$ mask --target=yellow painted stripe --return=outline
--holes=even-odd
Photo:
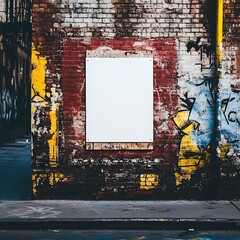
[[[44,101],[46,92],[45,94],[46,85],[45,80],[46,68],[47,62],[46,57],[40,55],[40,52],[38,52],[33,43],[32,48],[32,63],[33,69],[31,75],[32,73],[32,83],[31,96],[35,102],[39,102]]]
[[[57,111],[57,105],[58,104],[54,103],[51,108],[50,115],[51,124],[50,133],[52,137],[48,140],[49,148],[49,158],[51,167],[57,167],[58,149],[58,128],[57,124],[58,120]]]
[[[217,14],[216,31],[216,57],[217,67],[219,68],[222,62],[222,50],[223,32],[223,0],[217,0]]]

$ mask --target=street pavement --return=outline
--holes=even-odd
[[[240,240],[240,232],[236,231],[206,231],[202,232],[196,231],[151,231],[139,231],[109,230],[60,230],[38,231],[16,231],[10,230],[12,231],[0,231],[0,239],[3,240],[53,240],[93,240],[91,239],[100,240]]]
[[[30,146],[30,140],[26,137],[17,140],[13,143],[6,143],[0,146],[0,200],[26,200],[31,199],[31,169]]]
[[[84,201],[78,200],[72,201],[68,200],[30,200],[31,196],[31,177],[30,144],[27,138],[18,140],[14,143],[0,146],[0,230],[10,233],[6,230],[28,230],[29,235],[31,230],[52,230],[56,229],[61,230],[124,230],[178,230],[190,232],[210,230],[229,230],[240,231],[240,201],[185,201],[181,200],[177,201]],[[3,239],[3,232],[1,232],[0,239]]]
[[[240,230],[240,218],[239,201],[88,201],[44,200],[36,201],[6,201],[0,202],[0,229],[70,229],[109,229],[114,230],[118,229],[133,230],[164,230],[168,229],[175,230]]]

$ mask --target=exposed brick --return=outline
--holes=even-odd
[[[151,191],[155,192],[155,197],[162,198],[174,197],[177,190],[183,193],[182,198],[189,189],[200,190],[203,185],[206,189],[210,188],[211,178],[208,174],[208,148],[212,146],[212,139],[214,111],[213,106],[215,66],[214,51],[216,22],[215,9],[216,1],[208,0],[203,1],[181,0],[162,1],[154,0],[108,0],[93,2],[89,1],[65,0],[60,1],[40,0],[33,0],[33,42],[40,55],[46,57],[50,73],[46,78],[46,102],[50,110],[55,100],[59,105],[59,137],[58,146],[59,154],[57,171],[63,172],[68,178],[68,184],[59,182],[54,186],[48,188],[49,192],[44,196],[80,198],[90,198],[105,197],[110,194],[110,199],[115,193],[119,198],[142,197],[133,193],[140,193],[140,174],[156,174],[160,182]],[[87,151],[85,141],[85,59],[87,50],[95,50],[102,47],[115,50],[130,51],[152,51],[154,59],[154,147],[152,151],[133,151],[109,150]],[[239,50],[239,3],[233,0],[225,2],[224,49],[223,74],[229,79],[222,84],[222,94],[221,98],[226,100],[231,91],[238,91],[238,82],[234,85],[233,81],[239,80],[239,73],[236,62]],[[48,156],[49,152],[47,138],[51,138],[48,111],[46,107],[41,110],[46,114],[43,123],[47,128],[46,134],[38,138],[34,146],[33,162],[35,163],[40,159],[48,164]],[[232,162],[238,166],[238,145],[236,145]],[[60,93],[57,98],[53,98],[51,89],[54,84]],[[177,122],[176,116],[186,116],[182,112],[189,113],[188,118]],[[189,163],[201,162],[193,172]],[[42,170],[40,165],[35,164],[34,171]],[[42,190],[40,184],[37,196],[41,196]],[[74,196],[76,189],[81,192]],[[60,193],[65,186],[64,195]],[[54,171],[49,168],[45,172]],[[199,198],[195,191],[194,197]],[[181,164],[186,164],[184,170]],[[178,179],[181,183],[177,186]]]

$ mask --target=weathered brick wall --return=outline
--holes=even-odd
[[[205,0],[112,0],[88,1],[64,0],[60,1],[43,0],[39,1],[35,0],[33,4],[33,53],[32,93],[33,175],[33,193],[36,198],[143,198],[147,196],[156,198],[195,197],[211,197],[212,182],[211,162],[214,126],[214,79],[215,1]],[[153,150],[87,150],[85,135],[86,114],[85,99],[85,59],[87,50],[104,51],[103,49],[125,51],[151,51],[154,59],[154,135]]]
[[[240,147],[240,137],[239,133],[240,127],[240,117],[239,106],[240,100],[239,96],[240,86],[240,76],[239,72],[240,66],[240,29],[239,25],[240,21],[240,2],[236,0],[226,0],[224,3],[224,21],[223,44],[223,54],[222,75],[219,86],[219,101],[221,112],[220,117],[220,141],[219,148],[221,163],[221,174],[222,196],[228,199],[230,195],[238,199],[240,192],[238,187],[240,179],[240,157],[239,153]]]

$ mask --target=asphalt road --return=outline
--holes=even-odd
[[[26,138],[18,140],[14,143],[10,143],[6,144],[0,146],[0,200],[27,200],[31,199],[31,169],[30,146],[30,141]]]
[[[240,232],[236,231],[228,232],[224,231],[212,232],[195,232],[191,230],[187,232],[179,231],[111,231],[107,230],[103,231],[62,231],[57,230],[49,231],[9,231],[0,231],[0,239],[3,240],[40,240],[89,240],[93,239],[98,240],[240,240]]]

